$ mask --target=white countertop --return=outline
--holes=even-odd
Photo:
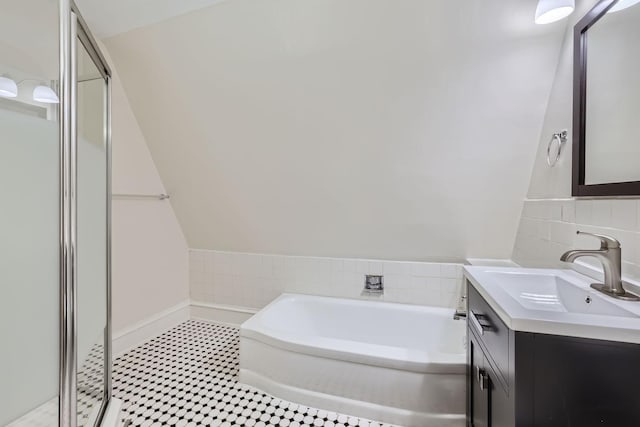
[[[465,276],[511,330],[519,331],[588,338],[640,344],[640,302],[631,302],[614,299],[590,288],[590,284],[597,281],[571,270],[512,268],[506,268],[486,266],[464,266]],[[600,299],[624,309],[629,313],[628,317],[568,312],[559,304],[542,310],[534,308],[535,302],[526,307],[526,300],[518,301],[514,295],[513,289],[504,289],[510,286],[509,279],[510,275],[541,275],[556,276],[578,287],[578,292],[583,293],[580,298]]]

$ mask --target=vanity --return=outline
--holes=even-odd
[[[469,427],[546,426],[616,426],[640,426],[640,303],[616,300],[590,287],[594,280],[570,270],[479,267],[465,267],[468,301],[468,345],[467,410]]]

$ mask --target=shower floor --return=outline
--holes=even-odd
[[[123,419],[131,421],[132,426],[224,426],[261,427],[272,426],[295,427],[338,427],[357,426],[376,427],[389,425],[300,405],[279,399],[237,382],[239,359],[239,336],[237,328],[196,321],[188,321],[120,356],[114,362],[114,396],[123,400]]]

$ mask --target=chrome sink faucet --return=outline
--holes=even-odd
[[[591,256],[596,258],[602,263],[604,272],[604,284],[592,284],[591,287],[605,294],[618,299],[634,301],[639,301],[640,297],[628,292],[624,289],[621,277],[621,249],[620,242],[616,239],[609,236],[592,233],[577,231],[577,234],[587,235],[600,239],[601,243],[600,249],[594,250],[572,250],[565,253],[561,256],[560,260],[564,262],[574,262],[578,257]]]

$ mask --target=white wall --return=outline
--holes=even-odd
[[[188,247],[169,201],[137,200],[117,199],[113,199],[113,260],[113,329],[116,334],[165,310],[183,302],[189,298],[188,269]],[[112,101],[113,179],[113,194],[158,194],[167,192],[160,178],[147,148],[145,139],[141,132],[120,81],[117,70],[113,69],[114,73]],[[107,52],[103,45],[103,52]]]
[[[123,79],[129,100],[165,183],[170,187],[177,216],[192,248],[298,255],[413,260],[444,259],[457,260],[467,257],[509,257],[556,66],[564,22],[544,27],[532,24],[536,1],[473,0],[464,2],[409,0],[302,0],[232,0],[105,40]]]
[[[627,278],[640,280],[640,209],[638,200],[577,200],[571,197],[571,134],[560,161],[556,167],[550,169],[546,162],[547,144],[553,133],[572,127],[573,71],[573,25],[595,4],[595,0],[589,0],[578,3],[578,8],[569,22],[541,136],[528,194],[522,214],[513,252],[513,260],[524,266],[539,267],[569,267],[558,260],[565,250],[580,248],[597,248],[600,243],[592,238],[574,235],[576,230],[597,232],[614,236],[622,241],[623,273]],[[593,260],[585,259],[594,266],[599,265]]]

